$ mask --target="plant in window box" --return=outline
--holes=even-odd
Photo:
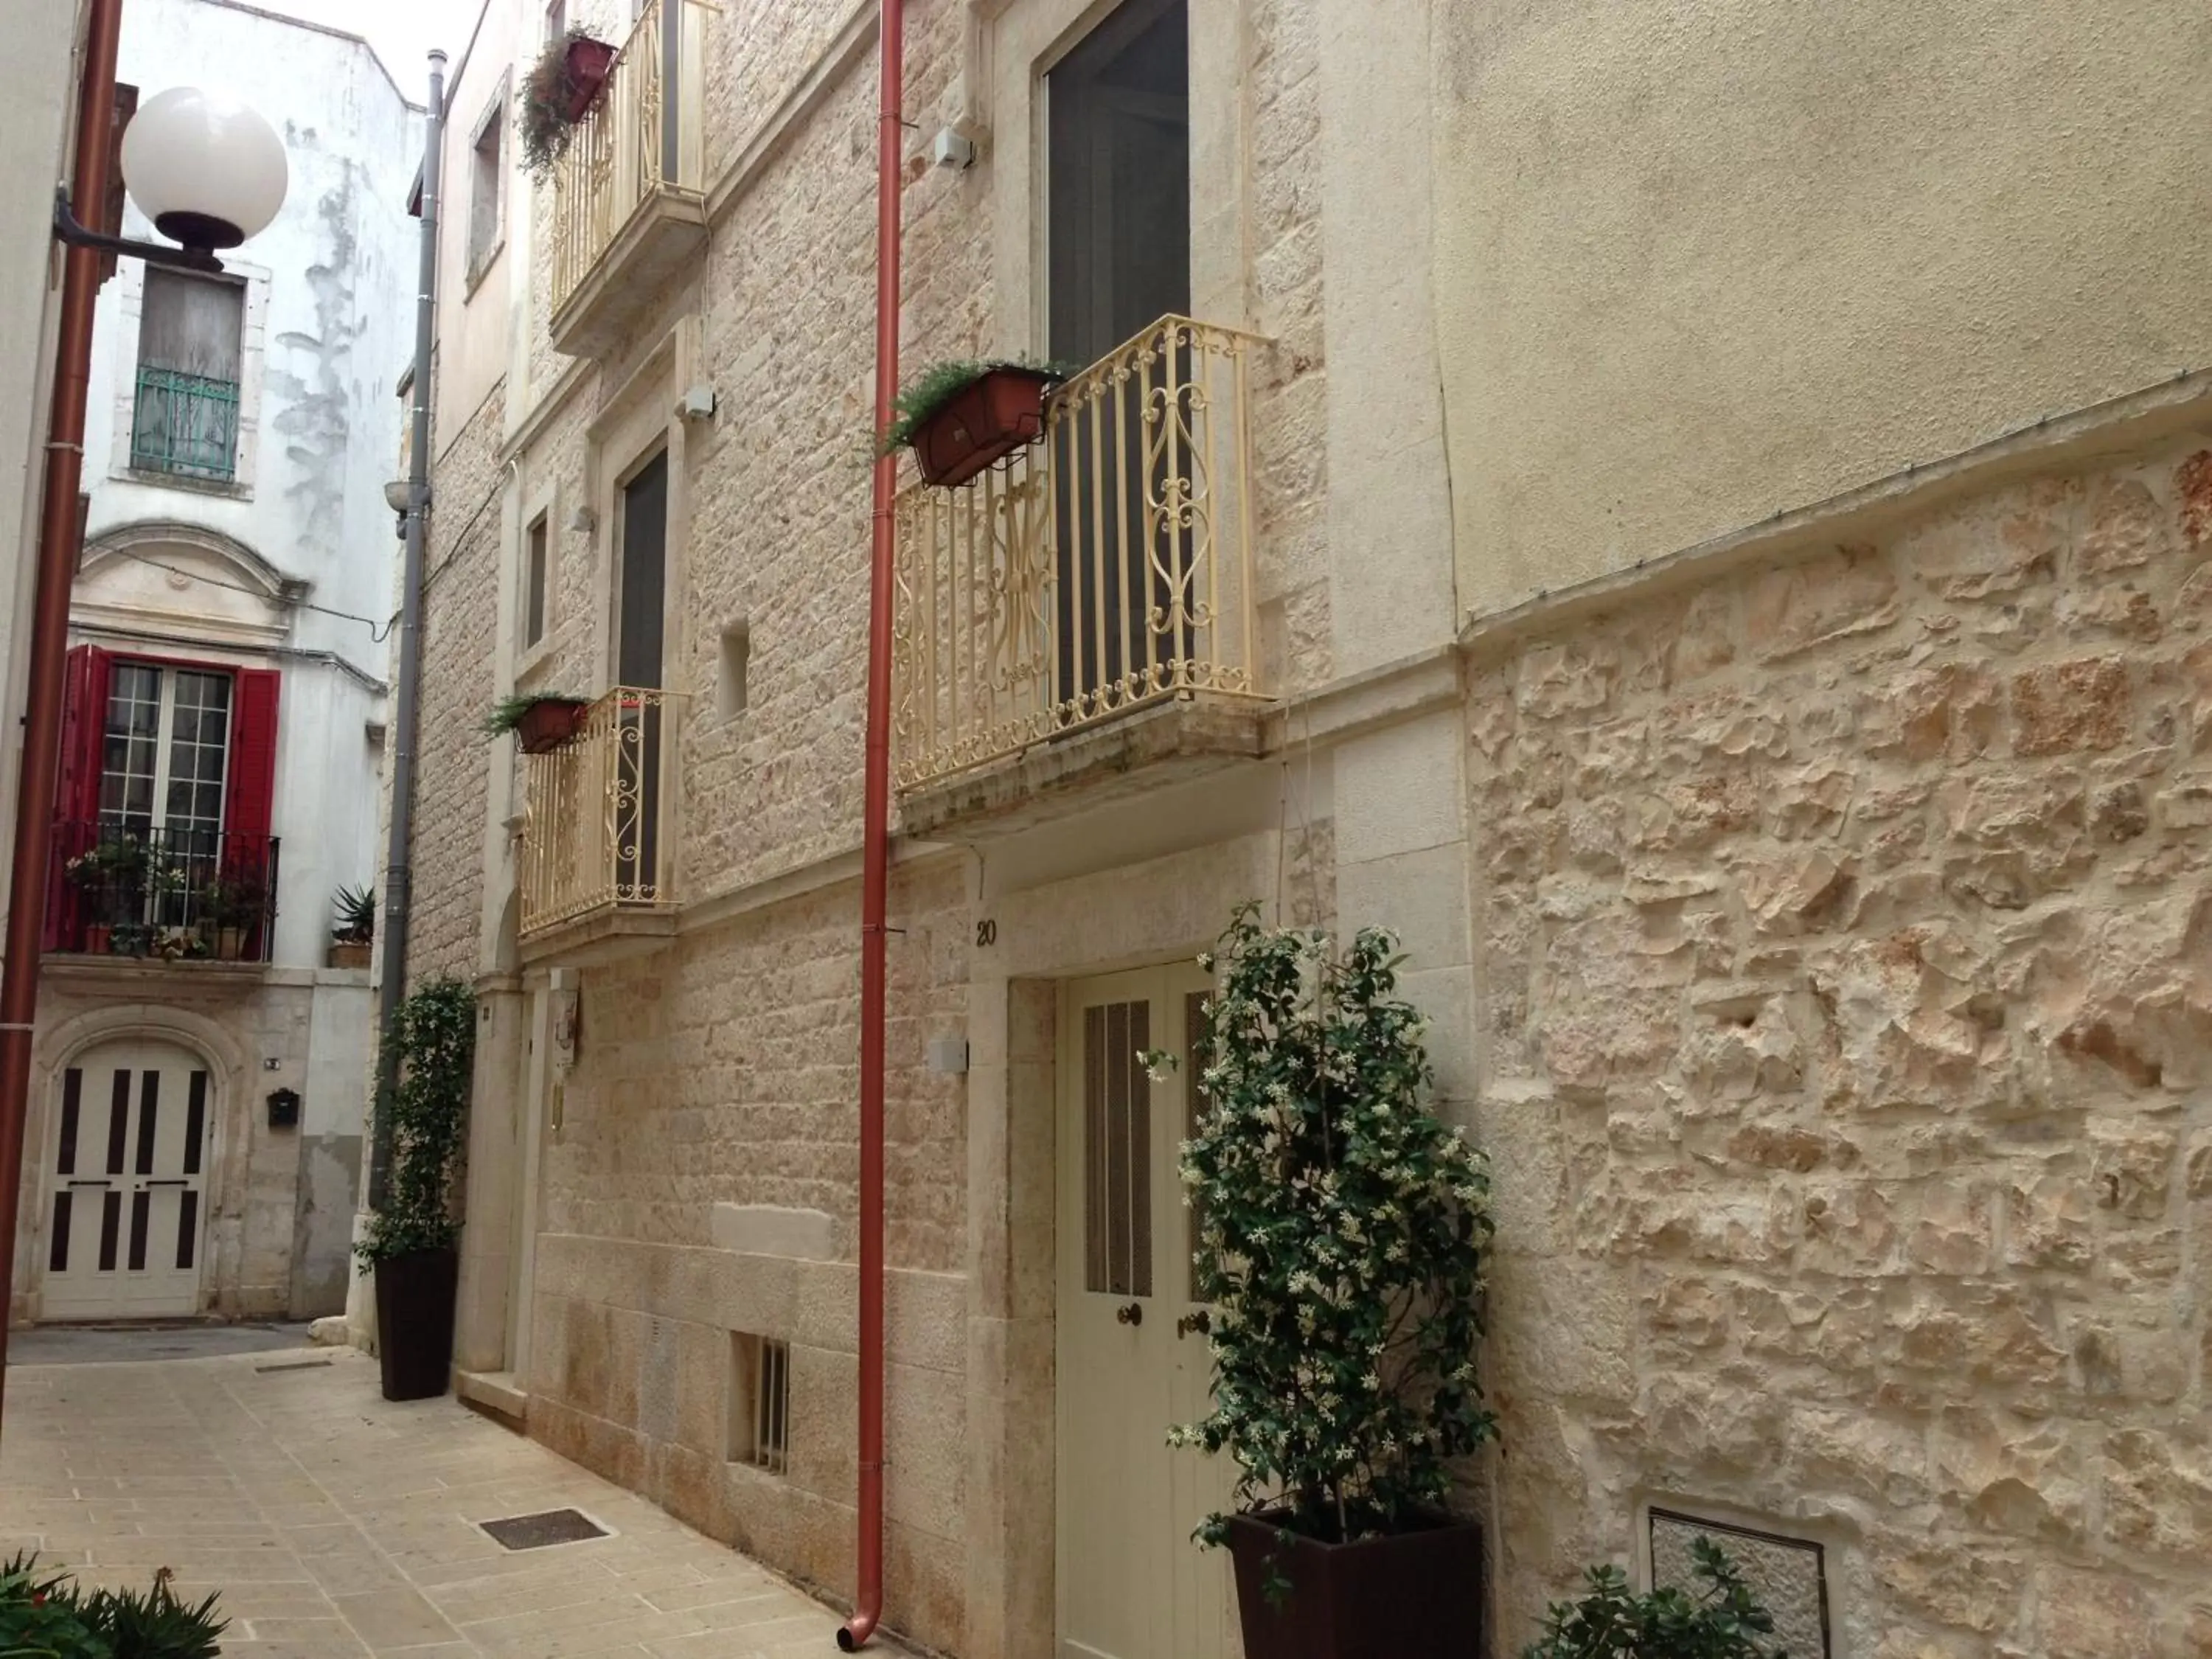
[[[616,48],[577,27],[550,40],[526,76],[517,97],[516,127],[526,165],[533,175],[543,178],[564,153],[576,127],[585,119],[604,89],[616,55]]]
[[[373,1271],[383,1395],[393,1401],[434,1397],[446,1392],[449,1378],[458,1267],[454,1176],[469,1102],[476,1022],[475,995],[459,980],[441,977],[424,983],[402,1003],[385,1040],[395,1044],[397,1085],[377,1106],[392,1152],[384,1201],[371,1215],[355,1256],[362,1272]]]
[[[327,965],[335,968],[365,968],[369,965],[376,919],[376,902],[374,888],[366,886],[341,886],[334,898],[335,921]]]
[[[961,484],[1044,434],[1044,404],[1048,390],[1073,372],[1066,366],[1012,359],[951,360],[929,365],[894,400],[895,419],[880,437],[877,453],[885,455],[902,447],[912,450],[924,481],[943,488]]]
[[[254,927],[264,920],[267,897],[265,884],[255,872],[241,870],[209,883],[200,891],[203,923],[214,933],[215,955],[221,961],[238,961],[243,954],[246,939]]]
[[[586,699],[557,693],[516,693],[503,698],[485,715],[481,729],[489,738],[513,732],[522,753],[544,754],[557,750],[577,736],[591,707]]]
[[[1445,1513],[1452,1461],[1473,1453],[1496,1433],[1475,1374],[1485,1254],[1492,1233],[1486,1161],[1425,1106],[1431,1079],[1420,1013],[1395,995],[1396,942],[1387,932],[1364,929],[1340,955],[1322,933],[1261,927],[1249,904],[1240,908],[1219,945],[1219,990],[1208,1006],[1204,1113],[1182,1152],[1182,1174],[1200,1220],[1200,1298],[1212,1304],[1212,1410],[1171,1432],[1170,1443],[1229,1455],[1237,1468],[1234,1511],[1209,1516],[1194,1536],[1232,1552],[1247,1659],[1319,1658],[1431,1650],[1436,1631],[1480,1628],[1480,1530]]]

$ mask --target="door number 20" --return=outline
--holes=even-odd
[[[978,948],[988,948],[994,945],[997,939],[997,929],[995,920],[979,920],[975,925],[975,944]]]

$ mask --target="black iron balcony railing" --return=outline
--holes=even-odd
[[[62,821],[55,828],[46,949],[64,954],[265,963],[269,961],[276,918],[279,845],[276,837],[105,819]]]
[[[143,365],[138,370],[131,438],[131,464],[134,469],[218,481],[229,481],[235,477],[240,388],[236,382]]]

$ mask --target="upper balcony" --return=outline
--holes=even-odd
[[[279,843],[272,836],[228,832],[210,823],[174,821],[163,824],[106,814],[96,820],[65,819],[54,825],[44,950],[50,953],[118,965],[118,962],[235,963],[258,969],[270,963],[275,928]]]
[[[1065,383],[1047,403],[1042,435],[1005,463],[954,489],[913,484],[896,501],[894,727],[902,823],[911,835],[996,817],[1020,818],[1041,797],[1123,781],[1129,787],[1258,755],[1266,702],[1255,593],[1248,358],[1256,336],[1169,315]]]
[[[526,814],[520,846],[519,940],[526,958],[581,963],[606,960],[654,949],[673,933],[675,921],[675,793],[682,696],[655,689],[618,686],[591,705],[574,738],[549,752],[526,756]]]
[[[698,0],[647,0],[611,66],[605,87],[554,167],[550,337],[555,349],[569,356],[597,356],[621,339],[665,294],[666,283],[706,242],[707,216],[703,182],[703,48],[708,7]]]

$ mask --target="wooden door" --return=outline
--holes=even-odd
[[[665,561],[668,498],[667,457],[665,449],[638,471],[623,487],[617,644],[617,682],[624,687],[653,691],[665,687]],[[616,710],[615,800],[609,805],[617,827],[617,898],[651,902],[660,896],[659,842],[664,710],[658,699],[625,700]]]
[[[1057,1351],[1057,1601],[1060,1659],[1220,1659],[1231,1650],[1227,1563],[1218,1553],[1200,1553],[1188,1537],[1200,1516],[1219,1504],[1222,1472],[1199,1454],[1167,1448],[1169,1426],[1202,1413],[1211,1378],[1190,1274],[1191,1230],[1176,1167],[1184,1127],[1194,1006],[1206,983],[1194,967],[1145,969],[1070,985],[1064,995],[1060,1054]],[[1156,1048],[1177,1055],[1183,1064],[1157,1082],[1147,1075],[1138,1055]]]
[[[191,1315],[198,1312],[213,1109],[210,1074],[195,1057],[169,1044],[133,1042],[104,1045],[65,1069],[59,1081],[48,1146],[49,1205],[41,1300],[42,1316],[57,1321]]]

